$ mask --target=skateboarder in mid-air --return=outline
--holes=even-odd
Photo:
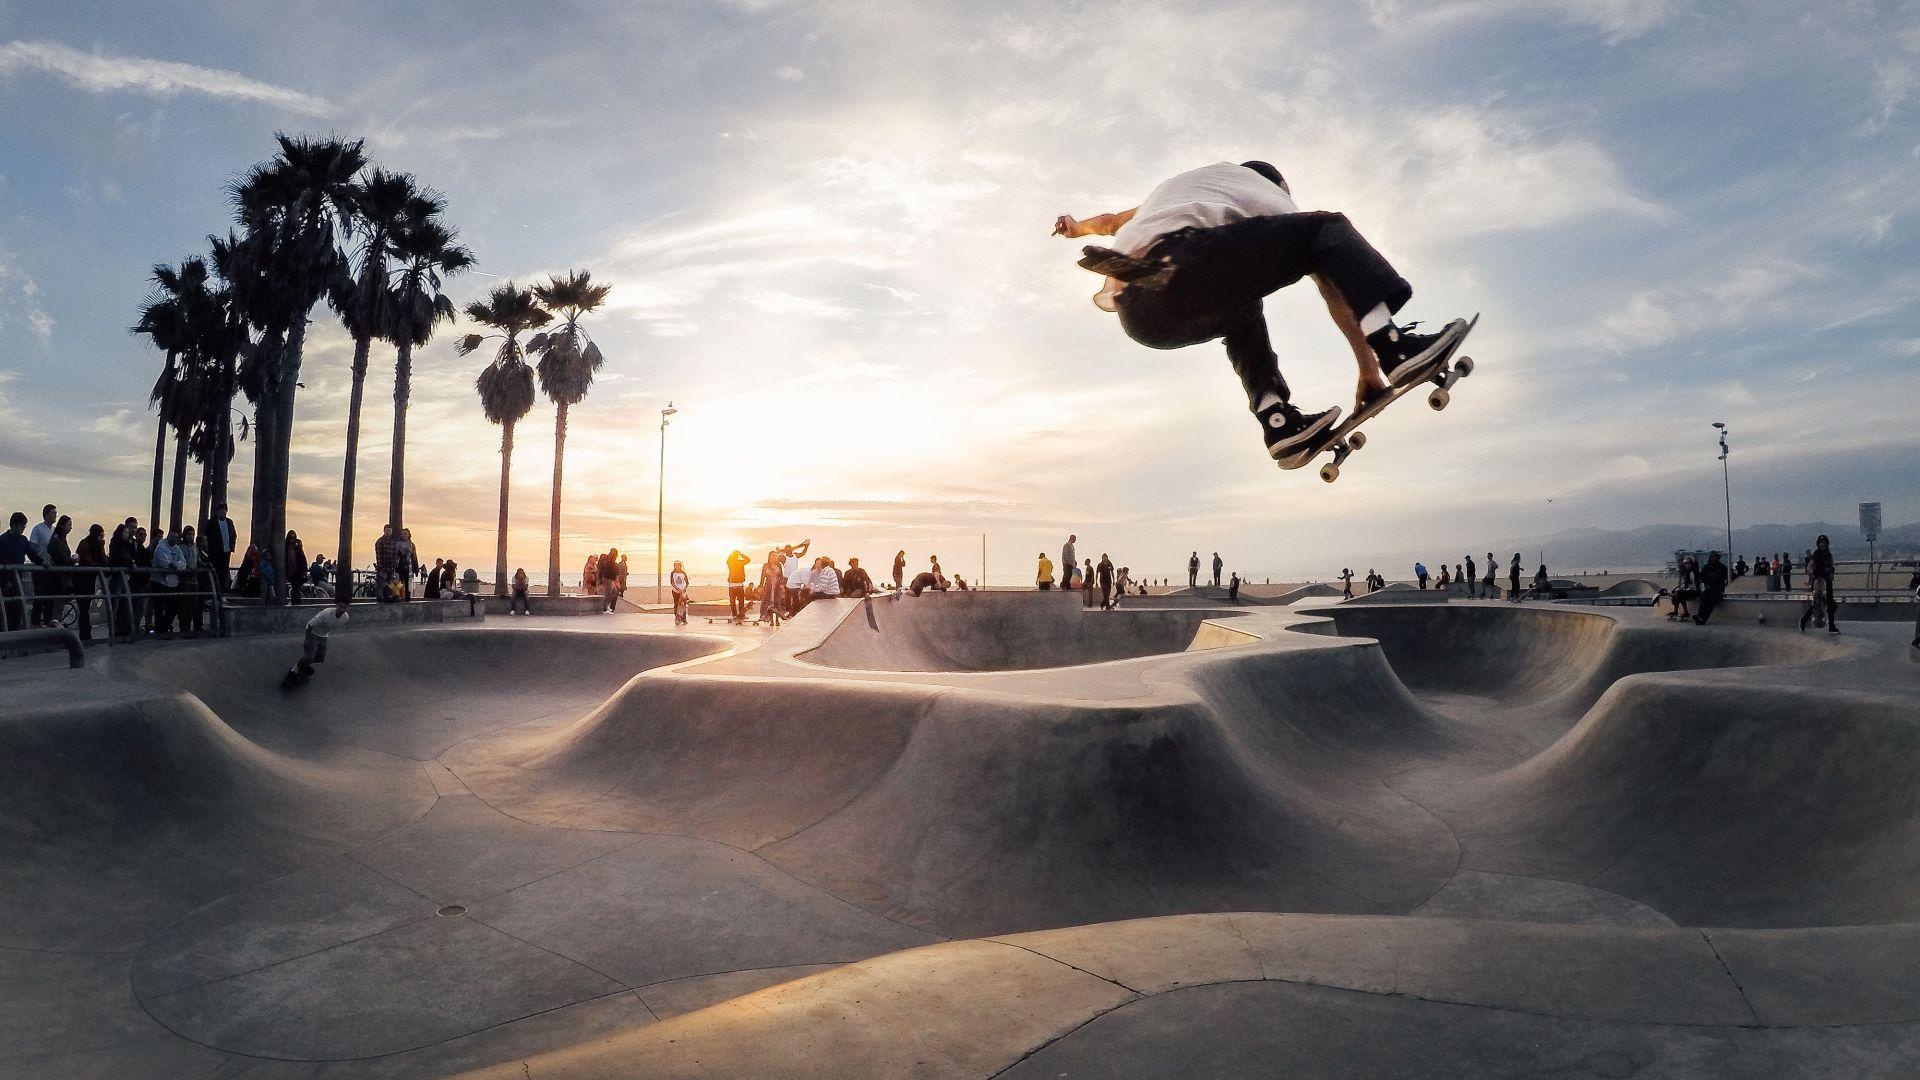
[[[1470,325],[1456,319],[1436,334],[1415,333],[1392,319],[1411,297],[1412,288],[1340,213],[1300,212],[1281,173],[1265,161],[1209,164],[1163,181],[1139,207],[1082,221],[1064,215],[1055,220],[1055,236],[1113,235],[1113,250],[1088,247],[1082,265],[1108,275],[1095,305],[1117,314],[1127,335],[1149,348],[1172,349],[1220,338],[1261,425],[1269,454],[1284,467],[1298,467],[1312,458],[1339,418],[1340,408],[1305,414],[1294,405],[1270,341],[1261,301],[1265,296],[1312,275],[1334,321],[1347,338],[1359,368],[1355,410],[1374,404],[1393,390],[1431,374],[1433,361],[1451,355]]]
[[[339,599],[333,607],[320,611],[306,625],[301,658],[284,676],[282,686],[290,690],[304,685],[315,673],[315,665],[325,661],[328,639],[335,630],[344,626],[349,617],[348,602]]]

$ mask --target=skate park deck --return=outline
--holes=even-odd
[[[341,634],[313,684],[291,695],[276,686],[297,645],[274,637],[95,651],[79,672],[29,658],[0,665],[0,820],[10,857],[0,869],[0,986],[14,1009],[0,1025],[0,1075],[201,1077],[830,1075],[837,1076],[1271,1075],[1285,1061],[1292,1075],[1906,1075],[1920,1052],[1920,798],[1912,794],[1920,682],[1899,624],[1806,636],[1779,626],[1676,626],[1641,610],[1462,602],[1358,606],[1312,595],[1290,605],[1082,608],[1077,596],[981,593],[819,603],[777,632],[626,615]]]

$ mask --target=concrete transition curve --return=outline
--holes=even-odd
[[[0,1029],[0,1073],[202,1076],[525,1075],[1267,1075],[1283,1060],[1299,1075],[1738,1075],[1879,1069],[1920,1052],[1920,992],[1904,974],[1920,943],[1920,804],[1908,781],[1920,759],[1920,666],[1905,663],[1899,625],[1832,637],[1776,628],[1675,626],[1642,609],[1474,603],[1344,603],[1327,596],[1232,610],[1202,596],[1100,613],[1051,594],[968,594],[818,603],[779,632],[668,633],[653,616],[346,634],[316,682],[295,696],[274,687],[288,642],[254,639],[107,652],[85,671],[0,667],[0,833],[15,856],[0,862],[0,993],[32,1006]]]

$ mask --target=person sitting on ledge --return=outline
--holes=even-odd
[[[526,616],[530,616],[529,589],[529,579],[524,567],[517,569],[511,580],[511,593],[509,615],[517,613]]]
[[[848,570],[841,580],[841,595],[845,597],[863,598],[873,595],[876,590],[867,572],[860,565],[857,557],[850,557]]]

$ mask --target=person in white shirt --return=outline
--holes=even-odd
[[[813,574],[810,585],[812,598],[838,598],[841,593],[840,575],[831,558],[823,556]]]
[[[331,608],[324,609],[307,622],[304,633],[302,655],[294,670],[302,680],[311,677],[314,672],[314,665],[324,662],[327,653],[328,639],[334,631],[344,627],[349,617],[349,607],[346,601],[337,599]]]
[[[688,621],[688,600],[689,578],[685,571],[681,560],[675,560],[669,579],[673,601],[674,621],[676,625],[686,625]]]
[[[799,551],[786,557],[786,583],[785,604],[787,617],[796,615],[805,602],[805,593],[812,580],[813,568]]]
[[[25,575],[24,583],[29,597],[39,595],[32,603],[35,626],[57,626],[61,601],[47,598],[64,591],[53,578],[42,574]],[[52,566],[49,550],[58,516],[57,505],[47,504],[43,509],[41,522],[35,525],[27,535],[33,550],[33,559],[41,567]]]
[[[151,576],[152,591],[159,594],[153,601],[155,631],[164,636],[171,636],[175,617],[179,606],[178,599],[164,594],[179,591],[181,580],[178,572],[188,568],[187,556],[179,545],[179,538],[174,530],[170,529],[155,545],[152,554],[152,564],[154,572]]]
[[[1169,350],[1221,338],[1262,429],[1268,452],[1284,469],[1307,464],[1339,419],[1339,407],[1306,415],[1293,405],[1266,327],[1261,299],[1308,276],[1314,277],[1331,315],[1351,346],[1359,371],[1355,409],[1431,371],[1430,363],[1457,348],[1470,324],[1456,319],[1438,334],[1415,334],[1391,318],[1409,301],[1413,289],[1340,213],[1300,212],[1282,175],[1267,162],[1204,165],[1164,181],[1136,208],[1080,221],[1064,214],[1055,220],[1055,236],[1113,235],[1114,248],[1087,247],[1080,265],[1108,276],[1094,303],[1118,316],[1127,335],[1147,347]]]

